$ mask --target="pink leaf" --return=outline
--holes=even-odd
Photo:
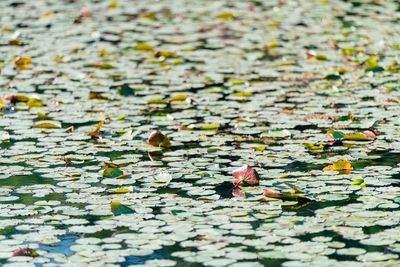
[[[259,175],[255,169],[247,165],[245,165],[237,169],[235,169],[232,173],[233,178],[234,176],[234,186],[236,187],[249,185],[247,186],[254,186],[259,185]]]
[[[236,198],[245,198],[246,196],[244,192],[238,188],[234,188],[232,192],[232,195]]]
[[[362,133],[366,135],[372,139],[376,139],[376,134],[373,132],[369,130],[364,131]]]
[[[280,193],[271,189],[264,189],[263,194],[263,195],[267,197],[279,199],[283,199],[284,197],[285,196]]]
[[[91,13],[85,8],[84,7],[80,9],[80,13],[82,17],[91,17]]]

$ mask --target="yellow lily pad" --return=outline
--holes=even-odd
[[[154,50],[154,46],[148,43],[146,43],[142,42],[144,43],[139,43],[135,46],[135,50],[140,51],[152,51]]]
[[[368,141],[373,140],[370,137],[362,133],[353,133],[351,134],[346,134],[344,135],[342,140],[361,141]]]
[[[46,105],[40,100],[36,98],[29,98],[29,100],[27,102],[27,106],[32,107],[42,107]]]
[[[186,94],[177,94],[179,95],[175,95],[171,97],[171,101],[175,102],[176,100],[176,102],[181,101],[185,101],[188,97],[188,95]]]
[[[249,97],[253,95],[253,93],[249,91],[239,91],[241,92],[236,92],[235,91],[234,96],[243,97]]]
[[[34,128],[53,129],[60,128],[62,128],[61,123],[56,121],[42,121],[37,123],[34,126]]]
[[[334,163],[323,168],[324,171],[342,171],[349,172],[352,170],[352,166],[350,162],[346,160],[339,160],[335,162]]]

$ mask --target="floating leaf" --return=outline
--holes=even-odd
[[[199,130],[214,131],[219,129],[219,125],[215,124],[203,124],[201,125],[190,125],[185,129],[192,130]]]
[[[260,146],[258,146],[252,149],[255,151],[259,151],[260,152],[265,150],[266,148],[266,146],[262,145]]]
[[[117,89],[118,93],[122,96],[131,96],[135,94],[134,88],[133,90],[130,86],[129,86],[125,84],[126,85],[118,86]]]
[[[110,178],[117,178],[124,174],[123,171],[122,172],[119,168],[113,167],[107,167],[103,172],[103,177]]]
[[[322,151],[324,149],[325,145],[323,144],[307,144],[305,145],[311,152]]]
[[[171,58],[176,57],[176,53],[171,51],[156,51],[158,52],[154,52],[154,57],[158,57]]]
[[[152,51],[154,50],[154,46],[150,45],[152,44],[144,43],[139,43],[135,46],[135,50],[142,51]]]
[[[284,200],[296,200],[311,201],[315,201],[315,199],[313,198],[308,197],[301,193],[281,193],[276,191],[272,189],[266,188],[268,189],[264,189],[263,194],[266,197]]]
[[[354,133],[350,134],[347,134],[343,136],[342,140],[346,140],[359,141],[368,141],[372,140],[371,137],[363,133]]]
[[[149,19],[147,20],[157,21],[158,19],[156,14],[152,12],[150,12],[148,13],[143,15],[142,18]]]
[[[115,69],[115,66],[112,65],[108,63],[95,63],[97,64],[88,65],[91,67],[103,70]]]
[[[42,107],[46,105],[40,100],[36,98],[29,98],[28,103],[27,101],[27,106],[32,107]]]
[[[30,98],[28,96],[24,95],[6,95],[5,97],[4,95],[4,100],[10,101],[13,104],[20,102],[25,102],[25,103],[29,101]]]
[[[332,80],[336,81],[341,79],[341,76],[336,74],[330,74],[324,77],[326,78],[324,79],[328,80]]]
[[[136,212],[131,208],[117,201],[112,201],[111,204],[111,210],[114,215],[117,216],[125,214],[132,214]]]
[[[235,15],[233,13],[229,12],[224,12],[226,13],[221,13],[216,16],[217,19],[224,20],[233,20],[235,19]]]
[[[334,163],[323,168],[324,171],[342,171],[349,172],[352,170],[352,166],[350,162],[346,160],[339,160],[335,162]]]
[[[185,101],[188,97],[188,95],[186,94],[177,94],[179,95],[175,95],[171,97],[171,101],[174,102],[181,101]]]
[[[238,188],[234,188],[232,191],[232,195],[236,198],[246,198],[246,196],[245,192],[244,192]]]
[[[105,96],[98,92],[90,92],[89,95],[89,99],[107,100],[109,100],[109,98]]]
[[[330,136],[334,139],[338,141],[344,139],[342,138],[346,135],[342,132],[333,130],[329,130],[328,129],[327,134]]]
[[[28,247],[23,247],[25,248],[20,248],[14,251],[12,255],[14,257],[23,256],[32,257],[36,257],[40,255],[33,249]]]
[[[366,131],[361,132],[366,135],[371,139],[373,140],[376,139],[376,135],[375,132],[368,130],[364,130]]]
[[[365,181],[363,180],[365,179],[360,178],[356,178],[358,179],[353,180],[352,185],[360,185],[361,187],[365,187],[366,185]]]
[[[167,136],[166,136],[159,131],[153,131],[148,138],[147,141],[150,145],[161,147],[170,147],[171,145],[171,143]]]
[[[32,58],[30,57],[17,57],[15,61],[15,65],[16,65],[18,69],[24,70],[29,68],[32,63]]]
[[[49,129],[53,129],[62,128],[61,123],[56,121],[40,121],[34,125],[34,128],[40,128]]]
[[[241,92],[236,92],[235,91],[234,96],[243,97],[249,97],[253,95],[253,93],[249,91],[239,91]]]
[[[168,102],[169,101],[162,99],[158,99],[158,98],[156,99],[151,99],[147,101],[147,104],[167,104]]]
[[[237,169],[235,169],[232,173],[233,178],[234,176],[234,185],[235,187],[244,186],[255,186],[259,184],[259,175],[255,169],[247,165],[245,165]]]
[[[115,189],[108,191],[108,194],[124,194],[133,192],[133,190],[128,188],[119,188]]]
[[[107,7],[111,9],[119,7],[118,6],[118,1],[114,0],[113,0],[109,2],[107,6]]]
[[[155,176],[154,179],[156,183],[163,183],[167,185],[171,182],[172,178],[171,174],[170,174],[166,172],[162,173],[161,173]]]
[[[80,15],[83,17],[91,17],[91,14],[88,9],[84,8],[81,8],[80,11]]]

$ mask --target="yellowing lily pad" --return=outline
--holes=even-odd
[[[368,135],[361,133],[353,133],[351,134],[346,134],[344,135],[342,140],[361,141],[368,141],[372,140]]]
[[[352,166],[350,162],[346,160],[339,160],[335,162],[334,163],[323,168],[324,171],[338,171],[351,172],[352,168]]]
[[[188,95],[186,94],[177,94],[179,95],[175,95],[171,97],[171,101],[175,102],[176,101],[185,101],[188,97]]]
[[[235,91],[234,96],[243,97],[249,97],[253,95],[253,93],[249,91],[239,91],[241,92],[236,92]]]
[[[38,128],[51,129],[61,128],[62,127],[60,122],[54,121],[41,121],[37,123],[34,126],[34,128]]]
[[[139,43],[135,46],[135,50],[142,51],[152,51],[154,50],[154,46],[148,43]]]
[[[29,100],[27,102],[27,106],[32,107],[42,107],[46,105],[40,100],[36,98],[29,98]]]

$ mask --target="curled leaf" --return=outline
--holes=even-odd
[[[345,135],[343,132],[339,131],[332,130],[328,130],[327,133],[331,140],[338,141],[342,140]]]
[[[233,178],[234,176],[234,185],[235,187],[244,186],[255,186],[259,184],[259,175],[255,169],[247,165],[245,165],[237,169],[235,169],[232,173]]]
[[[13,257],[20,256],[36,257],[40,255],[33,249],[28,247],[23,247],[25,248],[20,248],[14,251],[12,255]]]
[[[90,135],[92,139],[100,139],[101,137],[100,132],[101,128],[103,125],[105,121],[103,120],[102,120],[97,124],[95,129],[89,132],[89,137]]]
[[[367,130],[363,131],[362,133],[368,136],[369,138],[374,140],[375,138],[376,140],[376,135],[373,131]]]
[[[346,160],[339,160],[335,162],[334,163],[327,166],[322,169],[325,171],[342,171],[350,173],[352,169],[352,166],[350,162]]]
[[[246,195],[243,191],[238,188],[234,188],[232,191],[232,195],[236,198],[245,198],[246,196]]]
[[[302,193],[295,192],[293,193],[281,193],[272,189],[266,188],[268,189],[264,189],[263,194],[266,197],[277,199],[286,200],[294,200],[311,201],[315,201],[316,199],[309,197],[306,196]]]
[[[263,194],[263,195],[267,197],[279,199],[283,199],[284,195],[274,190],[270,189],[264,189]]]
[[[132,214],[136,212],[131,208],[117,201],[112,201],[111,204],[111,210],[114,215],[117,216],[125,214]]]
[[[365,179],[359,178],[357,179],[355,179],[352,183],[352,185],[358,185],[362,187],[365,187],[366,185],[365,181],[363,180]]]
[[[162,147],[170,147],[171,145],[171,143],[167,136],[166,136],[159,131],[153,131],[148,138],[147,141],[150,145]]]

